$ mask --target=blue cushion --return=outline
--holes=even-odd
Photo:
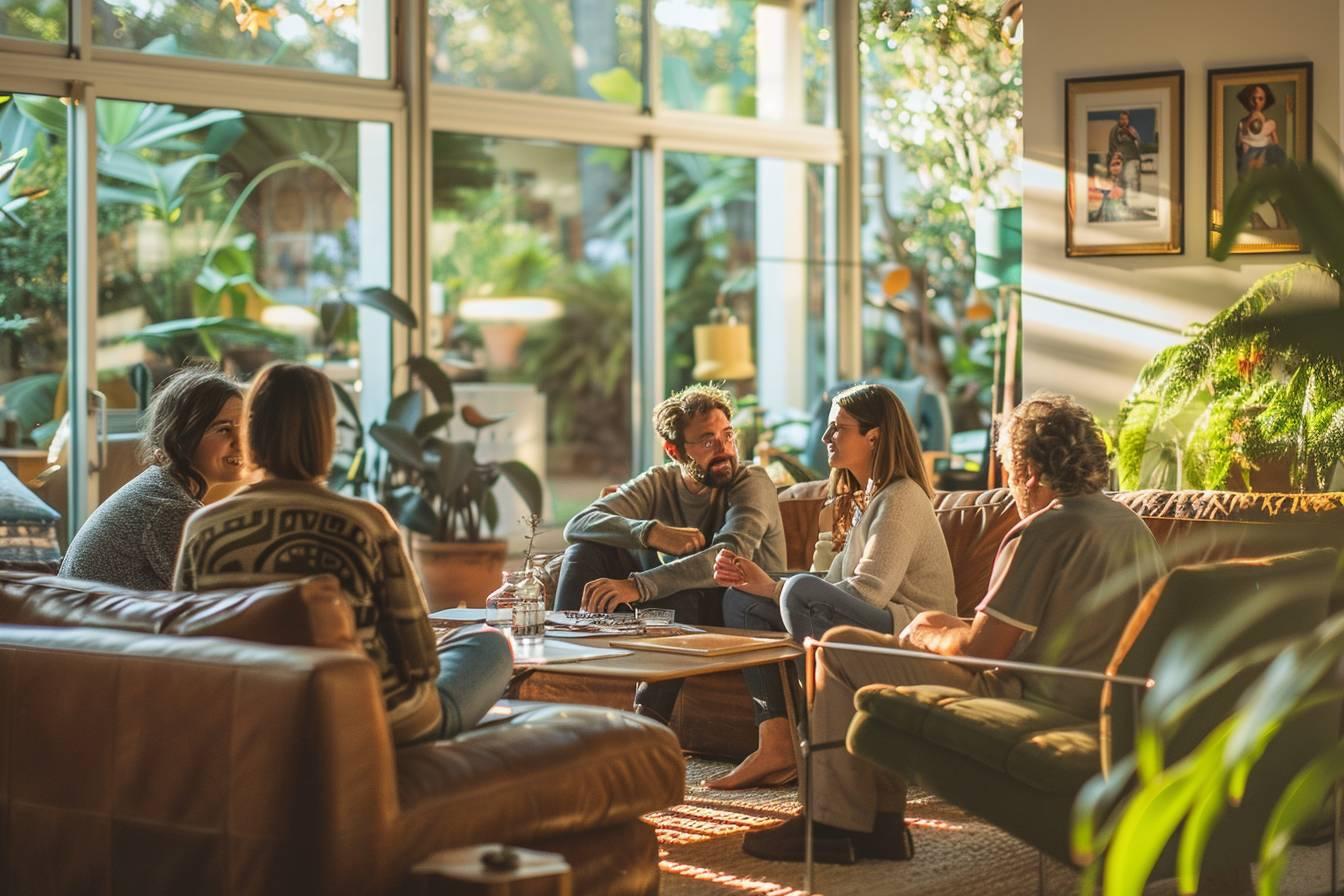
[[[61,515],[40,499],[17,478],[7,465],[0,464],[0,523],[35,522],[53,523],[61,520]]]

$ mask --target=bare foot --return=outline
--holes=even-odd
[[[737,790],[759,787],[781,786],[795,782],[797,778],[797,770],[792,755],[788,757],[786,764],[781,765],[762,756],[759,750],[750,755],[726,775],[703,782],[707,788],[719,790]]]

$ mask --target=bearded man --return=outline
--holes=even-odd
[[[761,467],[739,463],[731,395],[712,385],[691,385],[663,401],[654,410],[653,423],[671,463],[655,466],[592,504],[569,521],[563,533],[569,542],[556,590],[556,609],[612,613],[630,605],[673,608],[679,623],[719,623],[723,589],[714,583],[714,558],[722,548],[750,557],[765,570],[784,570],[786,554],[785,538],[775,487]],[[680,680],[640,685],[635,697],[636,711],[667,722],[682,684]]]

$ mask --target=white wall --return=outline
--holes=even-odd
[[[1153,0],[1032,0],[1025,29],[1024,64],[1024,385],[1027,392],[1040,388],[1071,392],[1105,419],[1113,415],[1141,367],[1157,350],[1177,340],[1184,326],[1205,320],[1234,301],[1257,278],[1306,256],[1292,255],[1235,256],[1221,265],[1207,258],[1205,223],[1207,212],[1207,69],[1311,60],[1313,64],[1313,157],[1338,165],[1334,148],[1341,135],[1341,0]],[[1185,71],[1184,159],[1185,253],[1180,256],[1066,258],[1064,252],[1064,83],[1066,78],[1170,70]]]

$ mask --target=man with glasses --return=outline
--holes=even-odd
[[[786,560],[785,538],[775,487],[761,467],[739,463],[731,395],[712,385],[692,385],[672,395],[654,408],[653,423],[671,463],[652,468],[592,504],[568,523],[563,534],[569,543],[556,590],[556,609],[615,613],[632,605],[673,608],[678,622],[712,624],[721,622],[722,589],[713,582],[714,557],[722,547],[751,558],[765,570],[783,570]],[[652,684],[642,683],[636,693],[636,711],[667,722],[682,684],[680,680]]]

